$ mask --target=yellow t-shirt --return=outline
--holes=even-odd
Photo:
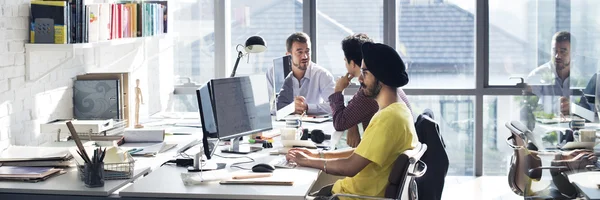
[[[371,161],[366,167],[353,177],[347,177],[341,180],[336,181],[332,189],[333,194],[339,193],[363,195],[383,197],[388,183],[388,178],[394,163],[397,157],[406,150],[413,149],[419,141],[413,123],[413,118],[407,106],[401,102],[392,104],[375,114],[364,133],[362,140],[354,152],[355,153]]]

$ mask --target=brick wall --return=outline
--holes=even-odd
[[[0,0],[0,151],[9,144],[20,145],[37,145],[52,140],[56,134],[40,133],[39,125],[55,119],[69,119],[73,117],[72,87],[75,77],[86,72],[112,72],[130,68],[130,83],[137,79],[141,80],[142,92],[147,103],[141,106],[140,116],[154,113],[165,109],[168,105],[169,97],[173,90],[173,54],[172,50],[173,44],[171,38],[159,38],[144,42],[134,42],[129,44],[96,48],[70,49],[63,46],[52,46],[33,49],[25,49],[29,38],[28,22],[30,0]],[[129,85],[129,91],[133,91],[134,85]],[[134,113],[131,105],[130,114]],[[128,104],[133,105],[132,98]]]

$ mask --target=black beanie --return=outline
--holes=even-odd
[[[385,44],[377,43],[365,42],[361,47],[363,59],[365,64],[367,68],[378,80],[391,87],[401,87],[407,84],[409,80],[404,63],[397,52],[391,47]]]

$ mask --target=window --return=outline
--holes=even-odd
[[[317,64],[327,69],[337,78],[347,73],[345,66],[344,55],[341,46],[341,41],[347,36],[356,33],[365,33],[376,42],[383,43],[383,0],[366,0],[356,1],[334,0],[321,0],[317,2],[317,55],[312,54],[317,57]]]
[[[483,136],[483,155],[484,175],[507,175],[510,159],[513,151],[506,143],[506,139],[511,135],[510,131],[506,128],[505,123],[514,120],[521,120],[520,111],[524,105],[520,104],[520,103],[523,98],[522,96],[484,96],[483,118],[484,129]]]
[[[169,31],[176,37],[174,48],[174,59],[173,63],[175,72],[175,85],[181,85],[189,82],[201,84],[214,77],[214,10],[213,0],[191,0],[189,1],[170,1],[169,4],[173,18],[170,22],[173,24]],[[197,112],[198,108],[195,94],[187,94],[185,95],[174,95],[172,105],[169,105],[169,110],[176,112]]]
[[[413,114],[416,116],[426,109],[432,109],[435,119],[438,123],[440,128],[440,132],[446,144],[446,151],[450,161],[449,166],[448,175],[465,175],[469,176],[474,174],[474,166],[473,162],[474,158],[474,119],[475,115],[474,110],[474,96],[408,96],[409,101],[413,110]]]
[[[286,40],[288,36],[295,32],[302,31],[302,1],[292,0],[267,0],[255,1],[231,0],[231,54],[232,66],[227,66],[229,75],[238,54],[235,47],[239,44],[243,45],[248,37],[255,35],[263,37],[267,44],[267,51],[256,54],[249,54],[241,59],[235,76],[259,74],[264,74],[269,68],[273,66],[273,59],[284,56],[286,52]]]
[[[475,37],[475,20],[474,11],[475,1],[455,0],[447,1],[397,1],[397,31],[396,48],[407,65],[407,71],[410,77],[410,81],[406,88],[427,88],[442,89],[475,88],[475,49],[474,45]]]
[[[489,47],[489,85],[515,85],[516,80],[509,80],[509,77],[527,77],[534,69],[551,61],[552,41],[553,35],[560,31],[568,31],[573,39],[571,43],[570,59],[564,61],[571,62],[571,87],[584,87],[591,76],[597,69],[599,58],[598,38],[595,33],[600,29],[597,25],[599,21],[595,15],[599,8],[600,2],[594,1],[564,1],[542,0],[529,0],[525,1],[517,0],[506,1],[502,0],[492,0],[488,2],[490,8]]]

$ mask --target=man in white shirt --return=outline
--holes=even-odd
[[[334,79],[331,73],[324,68],[310,61],[310,48],[311,44],[310,37],[305,33],[299,32],[290,35],[286,41],[287,55],[292,55],[292,72],[286,78],[283,86],[276,101],[276,106],[278,110],[292,103],[295,105],[295,114],[301,114],[305,112],[308,114],[331,114],[331,107],[329,106],[328,97],[333,93],[335,85]],[[269,72],[266,76],[269,77]]]
[[[570,89],[571,59],[571,36],[569,32],[561,31],[555,34],[552,39],[551,60],[533,70],[528,76],[526,82],[528,85],[528,90],[539,97],[539,104],[544,105],[544,112],[558,113],[559,111],[563,115],[568,115],[570,110],[569,99],[571,93]]]

